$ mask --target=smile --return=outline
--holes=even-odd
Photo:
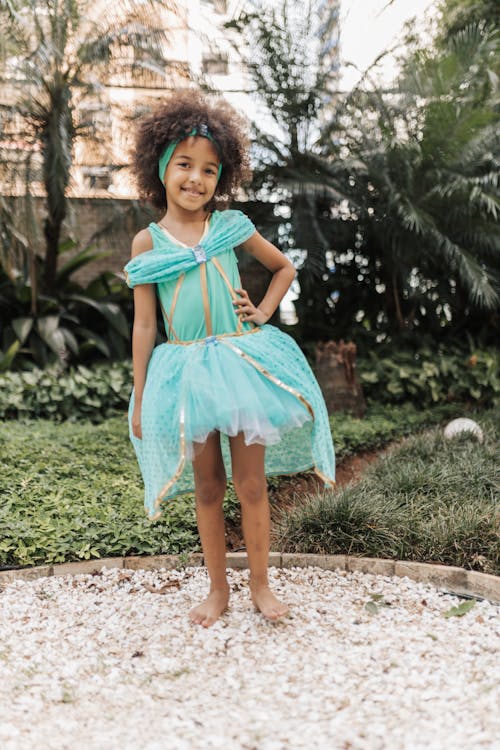
[[[181,188],[181,190],[185,192],[194,197],[198,197],[204,194],[200,192],[192,189],[186,188]]]

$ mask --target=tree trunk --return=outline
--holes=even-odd
[[[385,286],[385,308],[387,315],[388,323],[394,330],[403,331],[405,328],[405,323],[402,312],[397,283],[397,274],[395,270],[390,271],[384,267],[381,271],[381,276]]]
[[[366,406],[361,385],[356,370],[356,345],[352,342],[345,342],[341,339],[339,343],[332,341],[317,343],[315,352],[316,358],[315,373],[323,395],[329,414],[338,411],[346,411],[361,419],[365,415]]]
[[[46,194],[47,215],[44,224],[44,230],[46,250],[45,255],[44,282],[45,290],[49,293],[55,292],[55,281],[57,270],[58,252],[62,225],[67,213],[67,204],[66,191],[69,183],[74,131],[70,101],[71,94],[67,87],[63,84],[52,92],[50,109],[46,113],[46,118],[43,126],[42,135],[43,177]]]
[[[397,321],[400,331],[403,331],[405,327],[405,322],[402,313],[397,282],[397,276],[396,271],[393,271],[391,280]]]

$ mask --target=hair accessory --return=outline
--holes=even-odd
[[[165,171],[178,143],[188,137],[195,135],[199,135],[207,138],[214,143],[218,151],[220,151],[219,145],[218,143],[211,134],[206,123],[201,123],[199,127],[195,127],[186,135],[172,141],[168,144],[161,156],[158,163],[158,169],[160,181],[165,185],[164,178]],[[222,169],[222,162],[220,162],[218,168],[217,182],[220,178]]]

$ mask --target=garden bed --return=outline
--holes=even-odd
[[[51,420],[6,421],[0,424],[0,444],[3,462],[0,490],[4,499],[0,511],[0,567],[20,567],[114,556],[190,553],[200,550],[193,495],[177,498],[167,506],[162,517],[155,523],[149,522],[144,512],[142,479],[129,438],[126,413],[97,425],[85,421],[56,423]],[[371,406],[364,421],[337,413],[331,420],[337,456],[339,493],[346,491],[341,485],[353,475],[357,477],[379,452],[398,439],[461,414],[456,406],[446,405],[424,411],[407,404],[400,407]],[[269,478],[269,492],[275,533],[281,508],[289,510],[296,502],[317,491],[316,477],[309,473],[290,477]],[[228,550],[242,548],[239,504],[231,484],[227,492],[224,507],[228,533]],[[455,563],[483,571],[481,555],[472,541],[465,556]],[[364,517],[355,515],[349,534],[359,540],[360,554],[365,554],[363,543],[367,533]],[[318,528],[328,522],[333,535],[327,549],[342,541],[336,534],[336,520],[328,521],[320,514]],[[273,548],[285,551],[293,542],[280,532],[273,539]],[[310,541],[300,551],[318,551],[324,543],[320,535],[318,543]],[[496,413],[485,411],[475,418],[494,424]],[[367,491],[360,503],[368,508],[374,507],[371,493]],[[493,451],[494,437],[490,429],[486,448]],[[465,476],[462,483],[465,489],[469,478]],[[491,459],[495,471],[498,463]]]

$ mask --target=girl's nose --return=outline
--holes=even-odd
[[[191,182],[200,182],[201,178],[201,170],[199,170],[195,168],[193,168],[190,173],[189,177]]]

